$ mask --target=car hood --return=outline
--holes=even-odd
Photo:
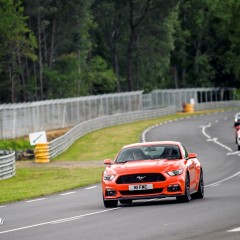
[[[160,160],[149,160],[133,161],[129,161],[125,163],[121,164],[114,164],[109,167],[107,171],[109,171],[115,174],[138,173],[145,172],[143,173],[150,172],[154,172],[169,171],[178,169],[179,165],[179,160],[172,160],[162,159]]]

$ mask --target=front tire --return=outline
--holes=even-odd
[[[198,191],[191,196],[194,197],[196,199],[200,199],[204,197],[204,184],[203,175],[203,171],[201,170],[199,181]]]
[[[189,177],[186,173],[185,186],[185,191],[184,195],[180,196],[178,196],[176,197],[177,201],[182,203],[183,202],[189,202],[191,201],[190,188],[190,182]]]
[[[118,200],[105,200],[103,199],[104,206],[107,208],[116,208],[118,204]]]

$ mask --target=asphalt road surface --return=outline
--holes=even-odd
[[[134,201],[130,206],[119,205],[119,207],[107,210],[103,205],[100,185],[96,185],[78,189],[64,193],[0,206],[0,240],[58,240],[65,239],[69,240],[76,239],[101,240],[105,239],[118,240],[166,240],[212,240],[217,239],[240,240],[240,158],[235,141],[233,122],[235,111],[228,111],[220,113],[189,118],[171,122],[151,128],[144,132],[143,138],[147,141],[160,140],[176,140],[182,142],[189,152],[195,152],[203,165],[205,184],[205,198],[193,200],[189,203],[177,203],[175,198]]]

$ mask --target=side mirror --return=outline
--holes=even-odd
[[[104,162],[105,165],[112,165],[112,160],[110,159],[105,159]]]
[[[195,153],[189,153],[188,155],[188,159],[197,158],[197,154]]]

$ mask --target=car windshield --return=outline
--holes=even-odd
[[[153,146],[143,146],[126,148],[121,151],[118,155],[115,161],[117,163],[122,163],[135,160],[141,160],[162,159],[168,159],[170,160],[177,159],[181,158],[179,148],[177,145],[155,145]]]

